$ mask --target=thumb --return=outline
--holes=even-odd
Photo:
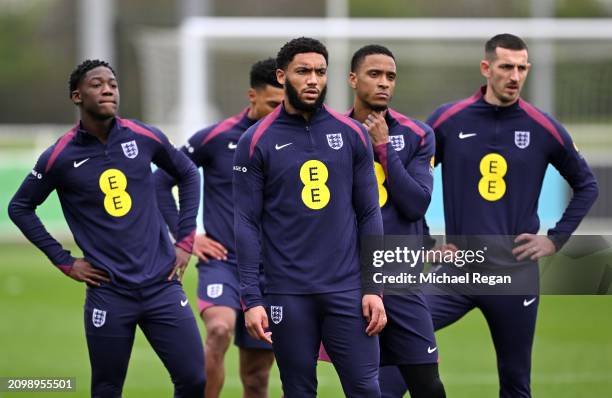
[[[262,326],[264,329],[268,329],[269,327],[269,323],[267,314],[264,310],[261,321]]]
[[[362,303],[363,316],[365,317],[368,322],[370,321],[371,309],[368,301],[366,300],[365,299]]]

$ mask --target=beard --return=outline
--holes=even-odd
[[[287,78],[285,84],[285,92],[288,100],[291,105],[298,110],[304,112],[313,112],[320,108],[324,101],[326,96],[327,86],[325,86],[314,103],[310,104],[304,102],[300,99],[297,91]]]

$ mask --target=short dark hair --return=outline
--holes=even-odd
[[[304,37],[300,37],[287,42],[279,51],[277,55],[276,62],[277,68],[285,70],[289,64],[297,54],[306,53],[317,53],[322,55],[328,63],[328,53],[326,48],[323,43],[315,39]]]
[[[516,50],[528,50],[527,44],[519,37],[508,33],[503,33],[495,36],[488,40],[485,45],[485,56],[489,59],[494,59],[496,56],[496,48],[500,47],[505,49]]]
[[[87,59],[80,64],[74,69],[70,75],[69,82],[69,95],[71,98],[73,90],[76,90],[80,82],[87,72],[100,66],[107,67],[114,75],[115,72],[108,62],[96,59],[94,60]]]
[[[371,44],[362,47],[355,52],[352,57],[351,62],[351,72],[355,72],[359,67],[360,65],[368,55],[382,54],[390,57],[395,60],[393,53],[386,47],[381,45],[375,44]]]
[[[258,61],[252,65],[250,72],[250,87],[254,89],[263,88],[267,85],[279,88],[284,87],[277,81],[276,74],[276,60],[270,57],[266,59]]]

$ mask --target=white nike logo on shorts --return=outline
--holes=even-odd
[[[529,300],[525,299],[523,302],[523,306],[526,307],[530,306],[531,304],[535,302],[536,298],[534,298]]]

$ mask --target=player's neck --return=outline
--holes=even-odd
[[[380,112],[385,116],[388,109],[381,111],[380,110],[376,111],[370,106],[366,103],[356,98],[353,105],[353,109],[352,118],[362,123],[364,123],[368,116],[368,115]]]
[[[283,105],[287,113],[295,115],[299,115],[303,117],[306,121],[310,121],[310,120],[312,116],[313,112],[308,112],[300,110],[291,105],[290,101],[286,98],[283,102]]]
[[[353,106],[353,113],[352,118],[362,123],[364,123],[367,118],[369,114],[373,113],[373,109],[372,109],[364,103],[363,102],[356,99]]]
[[[498,98],[497,98],[493,92],[493,90],[488,87],[487,88],[487,89],[484,96],[484,101],[491,105],[499,107],[508,107],[514,104],[518,101],[519,97],[517,95],[517,97],[514,101],[507,103],[509,102],[503,102]]]
[[[95,137],[104,144],[106,144],[107,140],[112,124],[114,118],[110,118],[102,120],[97,119],[85,114],[81,114],[81,124],[84,130],[89,134]]]

